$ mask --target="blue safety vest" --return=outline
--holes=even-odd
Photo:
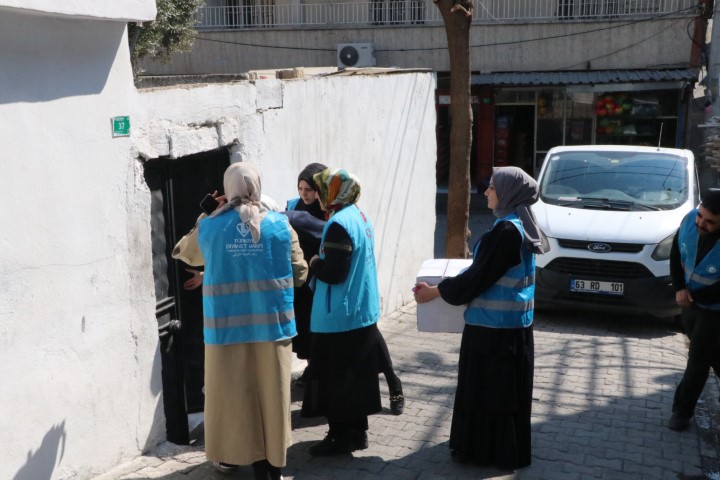
[[[682,220],[679,232],[678,245],[680,252],[680,258],[683,269],[687,288],[693,290],[710,286],[720,281],[720,242],[716,243],[700,262],[696,266],[697,248],[699,234],[695,222],[698,210],[694,209]],[[720,303],[710,304],[695,302],[700,307],[715,310],[720,310]]]
[[[520,328],[532,325],[534,308],[535,274],[535,256],[529,249],[521,246],[521,262],[510,269],[490,287],[479,294],[468,306],[464,314],[464,319],[467,324],[496,328]],[[506,220],[512,222],[524,239],[524,233],[521,222],[517,215],[513,213],[501,219],[496,220],[493,228],[501,221]],[[480,244],[478,243],[474,252],[476,256]]]
[[[298,198],[294,198],[287,201],[286,208],[287,211],[294,210],[300,200],[301,200],[300,197],[296,197]]]
[[[291,235],[287,217],[279,213],[269,211],[261,223],[261,239],[254,245],[248,225],[241,221],[237,211],[232,209],[214,218],[208,217],[199,223],[198,242],[205,260],[205,270],[203,283],[204,338],[206,344],[220,345],[282,340],[296,336],[296,330],[293,306],[293,276],[291,262]]]
[[[337,223],[345,229],[352,240],[353,248],[348,275],[344,281],[338,284],[328,284],[318,279],[317,280],[311,315],[311,331],[320,333],[343,332],[362,328],[376,323],[380,316],[379,294],[374,249],[374,230],[372,225],[363,213],[354,205],[350,205],[335,213],[325,225],[323,232],[319,256],[325,258],[324,246],[326,233],[331,224]]]

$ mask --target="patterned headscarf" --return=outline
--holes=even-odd
[[[224,190],[228,203],[213,213],[210,217],[215,217],[233,208],[239,213],[241,221],[249,225],[254,245],[260,241],[261,229],[260,225],[268,210],[261,202],[261,179],[259,170],[255,165],[243,162],[231,164],[224,173]]]
[[[336,212],[349,205],[354,204],[358,201],[361,191],[359,180],[352,174],[341,168],[328,168],[314,175],[314,180],[317,187],[317,192],[320,200],[327,211],[329,218]]]
[[[523,170],[517,167],[493,167],[492,180],[498,200],[497,208],[492,212],[498,218],[502,218],[515,211],[522,222],[524,233],[524,243],[532,252],[541,254],[545,252],[542,245],[544,235],[538,226],[535,217],[530,208],[531,205],[537,202],[539,194],[538,183]]]

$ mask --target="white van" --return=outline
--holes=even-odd
[[[694,155],[690,150],[632,146],[587,145],[555,147],[547,153],[539,175],[540,199],[532,208],[539,225],[548,238],[550,251],[536,257],[536,302],[537,306],[564,306],[625,313],[648,314],[658,317],[675,317],[680,311],[676,304],[669,271],[669,253],[673,239],[683,217],[699,204],[699,187]]]

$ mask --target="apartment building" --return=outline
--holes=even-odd
[[[680,0],[474,0],[470,38],[472,105],[474,115],[472,163],[473,184],[482,185],[494,165],[516,165],[536,174],[546,151],[556,145],[598,143],[691,147],[693,118],[703,115],[704,98],[693,98],[693,87],[703,66],[706,21],[712,10],[712,1]],[[450,120],[449,63],[445,28],[437,6],[430,0],[323,1],[319,0],[209,0],[198,14],[198,36],[192,53],[175,55],[169,64],[145,63],[145,74],[188,74],[237,73],[260,69],[283,69],[295,67],[380,68],[429,68],[437,74],[438,186],[447,183]]]

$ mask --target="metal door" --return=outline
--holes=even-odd
[[[201,289],[185,290],[182,284],[192,276],[186,270],[192,267],[171,258],[172,249],[179,239],[192,229],[201,211],[198,204],[206,194],[218,190],[221,194],[223,173],[229,164],[229,152],[223,149],[171,160],[157,159],[146,162],[144,170],[146,183],[151,191],[151,214],[153,271],[155,283],[156,311],[160,340],[164,405],[168,440],[177,444],[189,444],[188,414],[203,411],[204,355],[202,304]]]

